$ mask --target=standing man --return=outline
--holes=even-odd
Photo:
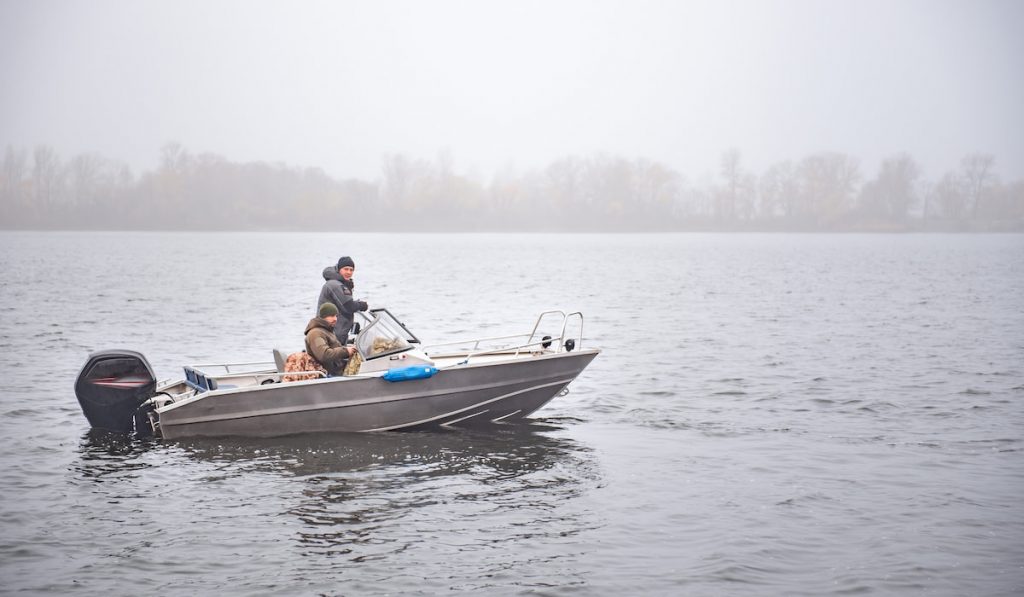
[[[338,318],[338,309],[330,302],[320,305],[317,316],[310,320],[305,330],[305,346],[307,354],[323,366],[329,376],[339,376],[343,374],[349,358],[354,352],[354,348],[340,344],[334,334],[334,328]]]
[[[354,313],[358,311],[366,311],[368,307],[367,303],[353,299],[354,282],[352,278],[354,271],[354,262],[350,256],[343,256],[338,261],[337,266],[330,266],[324,269],[323,274],[325,281],[317,301],[317,311],[323,303],[332,303],[338,310],[338,315],[334,330],[335,335],[343,347],[348,341],[348,335],[354,323]]]

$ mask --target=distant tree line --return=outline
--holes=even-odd
[[[157,169],[135,175],[127,165],[89,152],[64,161],[47,145],[28,150],[6,146],[0,178],[0,229],[107,229],[451,231],[496,230],[537,231],[933,231],[1024,231],[1024,180],[1001,182],[993,155],[976,153],[964,156],[959,167],[936,180],[923,180],[918,162],[904,153],[884,159],[876,173],[864,174],[857,159],[843,153],[823,152],[775,164],[759,174],[744,168],[739,150],[724,151],[718,172],[695,182],[663,164],[603,154],[562,158],[537,171],[499,171],[488,183],[456,172],[448,152],[431,161],[396,155],[385,156],[380,179],[373,181],[333,179],[321,170],[261,162],[237,163],[217,155],[191,153],[175,143],[163,147]]]

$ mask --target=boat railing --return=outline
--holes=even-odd
[[[514,357],[518,356],[528,349],[537,348],[543,351],[550,347],[551,341],[547,340],[538,340],[536,342],[509,347],[500,347],[489,349],[485,349],[457,354],[462,359],[450,366],[455,366],[468,364],[473,359],[488,355],[501,354],[509,354]],[[551,352],[561,352],[559,349]]]
[[[315,378],[326,377],[326,373],[320,370],[308,371],[278,371],[273,363],[261,362],[248,363],[218,364],[189,365],[184,367],[185,376],[184,381],[185,385],[199,393],[212,390],[233,388],[238,386],[231,385],[231,381],[237,379],[255,379],[257,383],[263,384],[271,381],[282,382],[284,376],[304,377]],[[264,368],[230,372],[230,366],[260,366]],[[211,367],[223,367],[226,372],[211,373],[207,371]]]
[[[516,339],[529,339],[529,334],[515,334],[513,335],[499,336],[465,340],[466,339],[428,345],[423,347],[425,352],[437,351],[435,349],[446,347],[454,347],[465,348],[470,351],[479,350],[482,343],[488,343],[506,341],[512,341]],[[506,345],[499,348],[508,349],[510,345]]]
[[[217,383],[225,380],[251,378],[262,379],[261,383],[268,383],[268,380],[279,382],[285,381],[281,378],[287,376],[317,378],[322,378],[327,376],[326,372],[321,370],[305,371],[295,371],[281,372],[275,370],[271,371],[255,371],[225,374],[216,376]]]
[[[550,310],[542,313],[538,316],[530,335],[529,341],[533,340],[542,321],[548,315],[561,315],[561,323],[559,339],[559,344],[563,349],[566,339],[566,332],[568,324],[575,316],[579,321],[579,330],[573,347],[578,347],[582,345],[583,317],[582,312],[577,311],[566,314],[563,310]]]
[[[243,374],[247,373],[260,372],[265,368],[273,369],[277,366],[271,361],[259,361],[255,362],[225,363],[213,363],[188,365],[187,367],[209,373],[209,368],[219,368],[223,370],[223,374],[241,373]],[[247,367],[251,368],[243,372],[237,371],[238,367]],[[253,367],[260,367],[260,369],[250,369]],[[236,368],[236,371],[232,371],[232,367]]]
[[[501,336],[441,343],[422,347],[429,355],[432,351],[436,354],[438,348],[457,347],[465,349],[455,354],[465,357],[458,364],[467,364],[470,359],[491,354],[505,354],[510,353],[518,357],[523,351],[544,350],[550,350],[554,344],[554,353],[573,350],[582,346],[583,316],[579,310],[568,314],[561,310],[551,310],[540,313],[530,333]],[[546,335],[536,340],[543,319],[552,315],[561,316],[558,337]],[[580,322],[577,334],[567,337],[568,324],[576,318]],[[500,346],[481,346],[496,342],[508,342]]]

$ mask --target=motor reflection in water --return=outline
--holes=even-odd
[[[73,468],[82,479],[100,482],[109,479],[119,479],[132,478],[137,471],[146,469],[154,465],[142,457],[151,451],[160,449],[160,442],[151,438],[137,438],[130,435],[91,428],[82,438],[80,445],[80,462]]]

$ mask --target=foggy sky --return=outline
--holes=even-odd
[[[457,170],[487,178],[498,170],[538,168],[562,156],[601,153],[658,160],[693,178],[717,171],[721,151],[736,146],[748,168],[760,171],[772,163],[829,149],[857,156],[870,176],[881,158],[905,150],[919,160],[930,178],[956,167],[964,153],[980,151],[997,155],[997,171],[1007,178],[1024,177],[1024,1],[909,1],[569,2],[480,2],[34,1],[0,0],[0,146],[52,145],[65,157],[92,150],[144,170],[156,166],[161,145],[174,140],[195,153],[214,152],[236,161],[267,161],[322,168],[334,177],[379,178],[384,153],[434,159],[440,151],[451,152]]]

